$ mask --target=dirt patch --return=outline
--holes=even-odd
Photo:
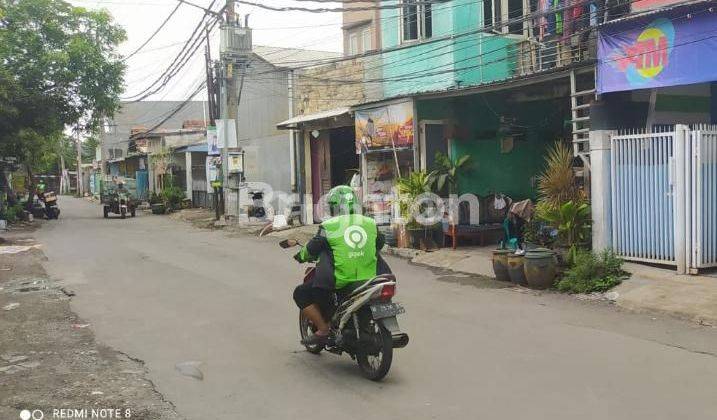
[[[46,419],[53,418],[53,410],[67,409],[74,410],[106,410],[120,410],[123,418],[128,414],[130,419],[175,419],[179,417],[171,403],[167,402],[146,377],[146,370],[142,362],[95,342],[91,325],[71,312],[69,304],[71,294],[61,289],[48,278],[41,264],[46,258],[40,249],[32,247],[26,251],[10,254],[0,254],[0,419],[17,419],[22,410],[42,410]],[[2,245],[34,245],[32,238],[13,237]]]

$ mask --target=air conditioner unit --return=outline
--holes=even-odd
[[[235,56],[241,57],[251,54],[252,50],[252,37],[250,28],[231,26],[224,26],[221,28],[220,41],[220,51],[222,55]]]

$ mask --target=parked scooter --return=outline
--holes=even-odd
[[[264,193],[261,189],[248,192],[252,199],[252,205],[248,209],[248,216],[258,218],[260,219],[266,217],[266,210],[263,201],[263,197]]]
[[[57,196],[54,191],[50,191],[43,194],[42,200],[45,206],[45,214],[48,219],[59,219],[60,211],[59,207],[57,203]]]
[[[366,378],[376,381],[381,380],[388,372],[392,363],[393,349],[405,347],[409,341],[408,335],[400,331],[396,316],[405,312],[401,305],[392,301],[396,288],[396,277],[391,274],[378,276],[364,283],[346,295],[336,294],[330,313],[323,316],[330,320],[331,335],[336,339],[326,346],[314,345],[306,345],[306,349],[312,353],[317,354],[324,350],[340,355],[345,352],[358,362],[359,368]],[[300,314],[299,325],[301,338],[305,339],[316,331],[312,322]],[[312,280],[315,274],[315,265],[306,269],[304,283]],[[285,240],[280,242],[281,248],[290,248],[300,244],[295,240]]]

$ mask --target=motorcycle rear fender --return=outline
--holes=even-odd
[[[391,317],[383,318],[377,321],[378,322],[384,326],[392,335],[398,334],[401,332],[397,320],[398,319],[395,316]]]

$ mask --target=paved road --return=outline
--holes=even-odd
[[[102,220],[100,207],[78,199],[63,199],[60,223],[48,223],[37,235],[46,245],[48,271],[78,294],[72,301],[73,309],[92,324],[98,340],[145,362],[158,389],[187,419],[528,419],[714,419],[717,412],[717,331],[677,321],[622,313],[611,307],[551,294],[538,295],[494,288],[493,283],[454,276],[443,276],[396,259],[389,259],[400,279],[398,298],[408,310],[399,322],[411,336],[411,344],[397,353],[389,377],[380,385],[364,380],[349,357],[307,354],[298,344],[296,326],[297,312],[290,297],[301,268],[272,241],[229,237],[223,232],[203,231],[163,216],[140,215],[135,220]],[[203,361],[203,381],[179,375],[174,364],[185,361]]]

